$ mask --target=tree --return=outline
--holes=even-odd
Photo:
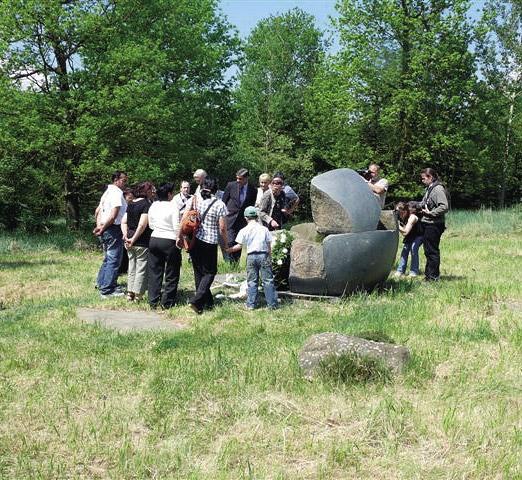
[[[305,143],[305,117],[304,104],[306,92],[312,82],[324,50],[324,44],[321,38],[321,32],[315,27],[313,17],[297,8],[281,15],[270,17],[259,22],[250,35],[244,48],[244,62],[239,77],[240,84],[235,94],[237,117],[234,127],[235,148],[234,159],[244,165],[249,165],[256,173],[283,170],[285,174],[292,176],[294,184],[301,192],[307,188],[312,173],[312,166],[307,154]]]
[[[503,207],[510,200],[520,199],[520,170],[516,165],[520,164],[522,153],[522,44],[522,3],[518,1],[507,1],[493,0],[486,3],[482,19],[478,27],[478,50],[482,77],[478,91],[480,102],[477,106],[476,125],[477,132],[476,140],[483,165],[484,176],[498,206]]]
[[[341,50],[338,55],[327,63],[312,90],[313,94],[308,102],[311,121],[310,137],[314,151],[320,152],[323,140],[333,128],[336,139],[323,156],[337,166],[362,166],[374,161],[384,166],[387,177],[393,181],[392,197],[410,197],[419,194],[418,173],[420,168],[429,165],[441,171],[452,189],[459,193],[453,199],[460,200],[460,193],[466,194],[465,173],[473,170],[473,161],[466,155],[466,128],[475,80],[474,58],[469,49],[472,31],[466,17],[468,2],[460,0],[342,0],[338,5],[340,16],[336,24],[340,34]]]
[[[133,180],[151,179],[158,181],[169,179],[175,174],[187,173],[196,161],[219,163],[225,157],[229,143],[228,135],[231,116],[229,95],[230,83],[223,78],[237,51],[238,39],[229,30],[229,25],[216,13],[217,3],[213,0],[51,0],[47,2],[7,0],[0,5],[1,71],[7,104],[17,105],[18,114],[13,119],[4,112],[0,122],[0,178],[9,175],[6,157],[24,169],[29,158],[45,180],[55,175],[63,185],[61,192],[48,192],[57,206],[64,199],[70,225],[79,226],[81,204],[88,206],[99,197],[98,189],[113,169],[126,169]]]

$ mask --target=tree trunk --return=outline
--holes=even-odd
[[[506,186],[508,175],[508,167],[510,150],[511,132],[513,117],[515,99],[515,95],[512,95],[510,99],[510,103],[505,143],[501,174],[501,182],[499,196],[499,207],[504,209],[505,203],[505,199],[507,186]]]
[[[66,218],[67,224],[70,228],[75,229],[79,229],[80,225],[80,208],[79,195],[73,173],[69,171],[65,175],[65,186]]]
[[[77,163],[78,152],[72,143],[68,139],[61,149],[62,163],[65,169],[63,173],[64,177],[64,188],[66,208],[66,221],[69,228],[76,229],[80,228],[80,207],[79,194],[75,178],[72,169]],[[56,71],[58,79],[59,90],[63,97],[63,101],[66,102],[70,89],[67,67],[68,56],[58,43],[54,43],[54,53],[58,65]],[[67,103],[65,103],[65,127],[66,131],[73,131],[75,122],[75,113],[69,109]]]

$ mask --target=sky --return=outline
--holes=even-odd
[[[220,5],[221,11],[225,14],[232,25],[236,26],[239,31],[241,38],[246,39],[258,21],[271,15],[276,15],[297,7],[311,14],[315,17],[317,26],[322,30],[327,30],[330,26],[330,21],[329,17],[336,17],[337,13],[335,9],[336,0],[221,0]],[[470,16],[477,19],[485,0],[471,0]],[[339,48],[338,43],[334,41],[330,50],[333,52]]]
[[[313,15],[316,19],[317,26],[321,29],[326,29],[329,25],[329,16],[336,16],[335,6],[336,0],[220,0],[220,6],[222,11],[228,18],[231,24],[235,25],[238,29],[242,38],[246,38],[258,21],[271,15],[276,15],[297,7]]]

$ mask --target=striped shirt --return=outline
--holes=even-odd
[[[203,215],[211,203],[214,202],[206,214],[206,215],[196,234],[196,238],[206,243],[213,244],[218,244],[219,240],[219,219],[227,216],[228,211],[224,203],[213,196],[209,199],[203,200],[202,202],[198,202],[197,208],[201,216]]]

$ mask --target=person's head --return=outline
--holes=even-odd
[[[244,214],[244,216],[247,221],[252,220],[256,220],[258,216],[258,212],[256,208],[253,206],[249,206],[245,209]]]
[[[272,178],[271,177],[268,173],[264,173],[259,176],[259,184],[260,188],[264,191],[268,190],[270,183]]]
[[[207,176],[207,174],[205,170],[201,169],[198,169],[194,172],[193,177],[194,181],[199,185],[201,186]]]
[[[418,215],[420,212],[420,207],[419,202],[415,201],[410,201],[407,203],[407,207],[409,215],[416,214],[414,215]]]
[[[436,180],[438,179],[438,175],[436,171],[434,169],[430,168],[424,168],[421,172],[421,179],[422,183],[426,186],[428,186]]]
[[[239,185],[242,186],[246,185],[248,182],[249,173],[248,169],[242,168],[236,172],[236,180]]]
[[[171,201],[174,195],[174,184],[170,182],[160,185],[160,186],[157,190],[157,196],[159,201]]]
[[[151,182],[147,181],[146,181],[139,184],[135,187],[133,192],[135,198],[145,198],[150,200],[153,197],[154,193],[154,186]]]
[[[218,189],[218,185],[217,180],[211,177],[206,177],[202,185],[201,186],[201,196],[204,200],[209,198],[216,193]]]
[[[276,177],[282,180],[284,186],[285,182],[285,178],[286,179],[285,175],[281,172],[276,172],[273,176],[273,178],[277,178]]]
[[[273,178],[271,182],[270,187],[274,196],[278,196],[281,192],[284,186],[284,178],[282,178],[276,174]]]
[[[371,163],[368,168],[368,170],[370,173],[371,179],[374,179],[378,177],[380,172],[380,167],[378,164],[372,163]]]
[[[125,188],[127,189],[123,190],[124,197],[126,201],[128,203],[132,201],[135,197],[133,189],[129,188]]]
[[[190,192],[190,183],[187,181],[185,180],[181,182],[180,187],[180,193],[186,197],[188,197]]]
[[[405,220],[409,215],[408,205],[404,201],[403,203],[402,201],[397,203],[395,208],[398,213],[398,215],[401,220]]]
[[[122,171],[115,171],[112,175],[111,180],[112,178],[112,184],[123,190],[127,182],[128,177],[126,173]]]

